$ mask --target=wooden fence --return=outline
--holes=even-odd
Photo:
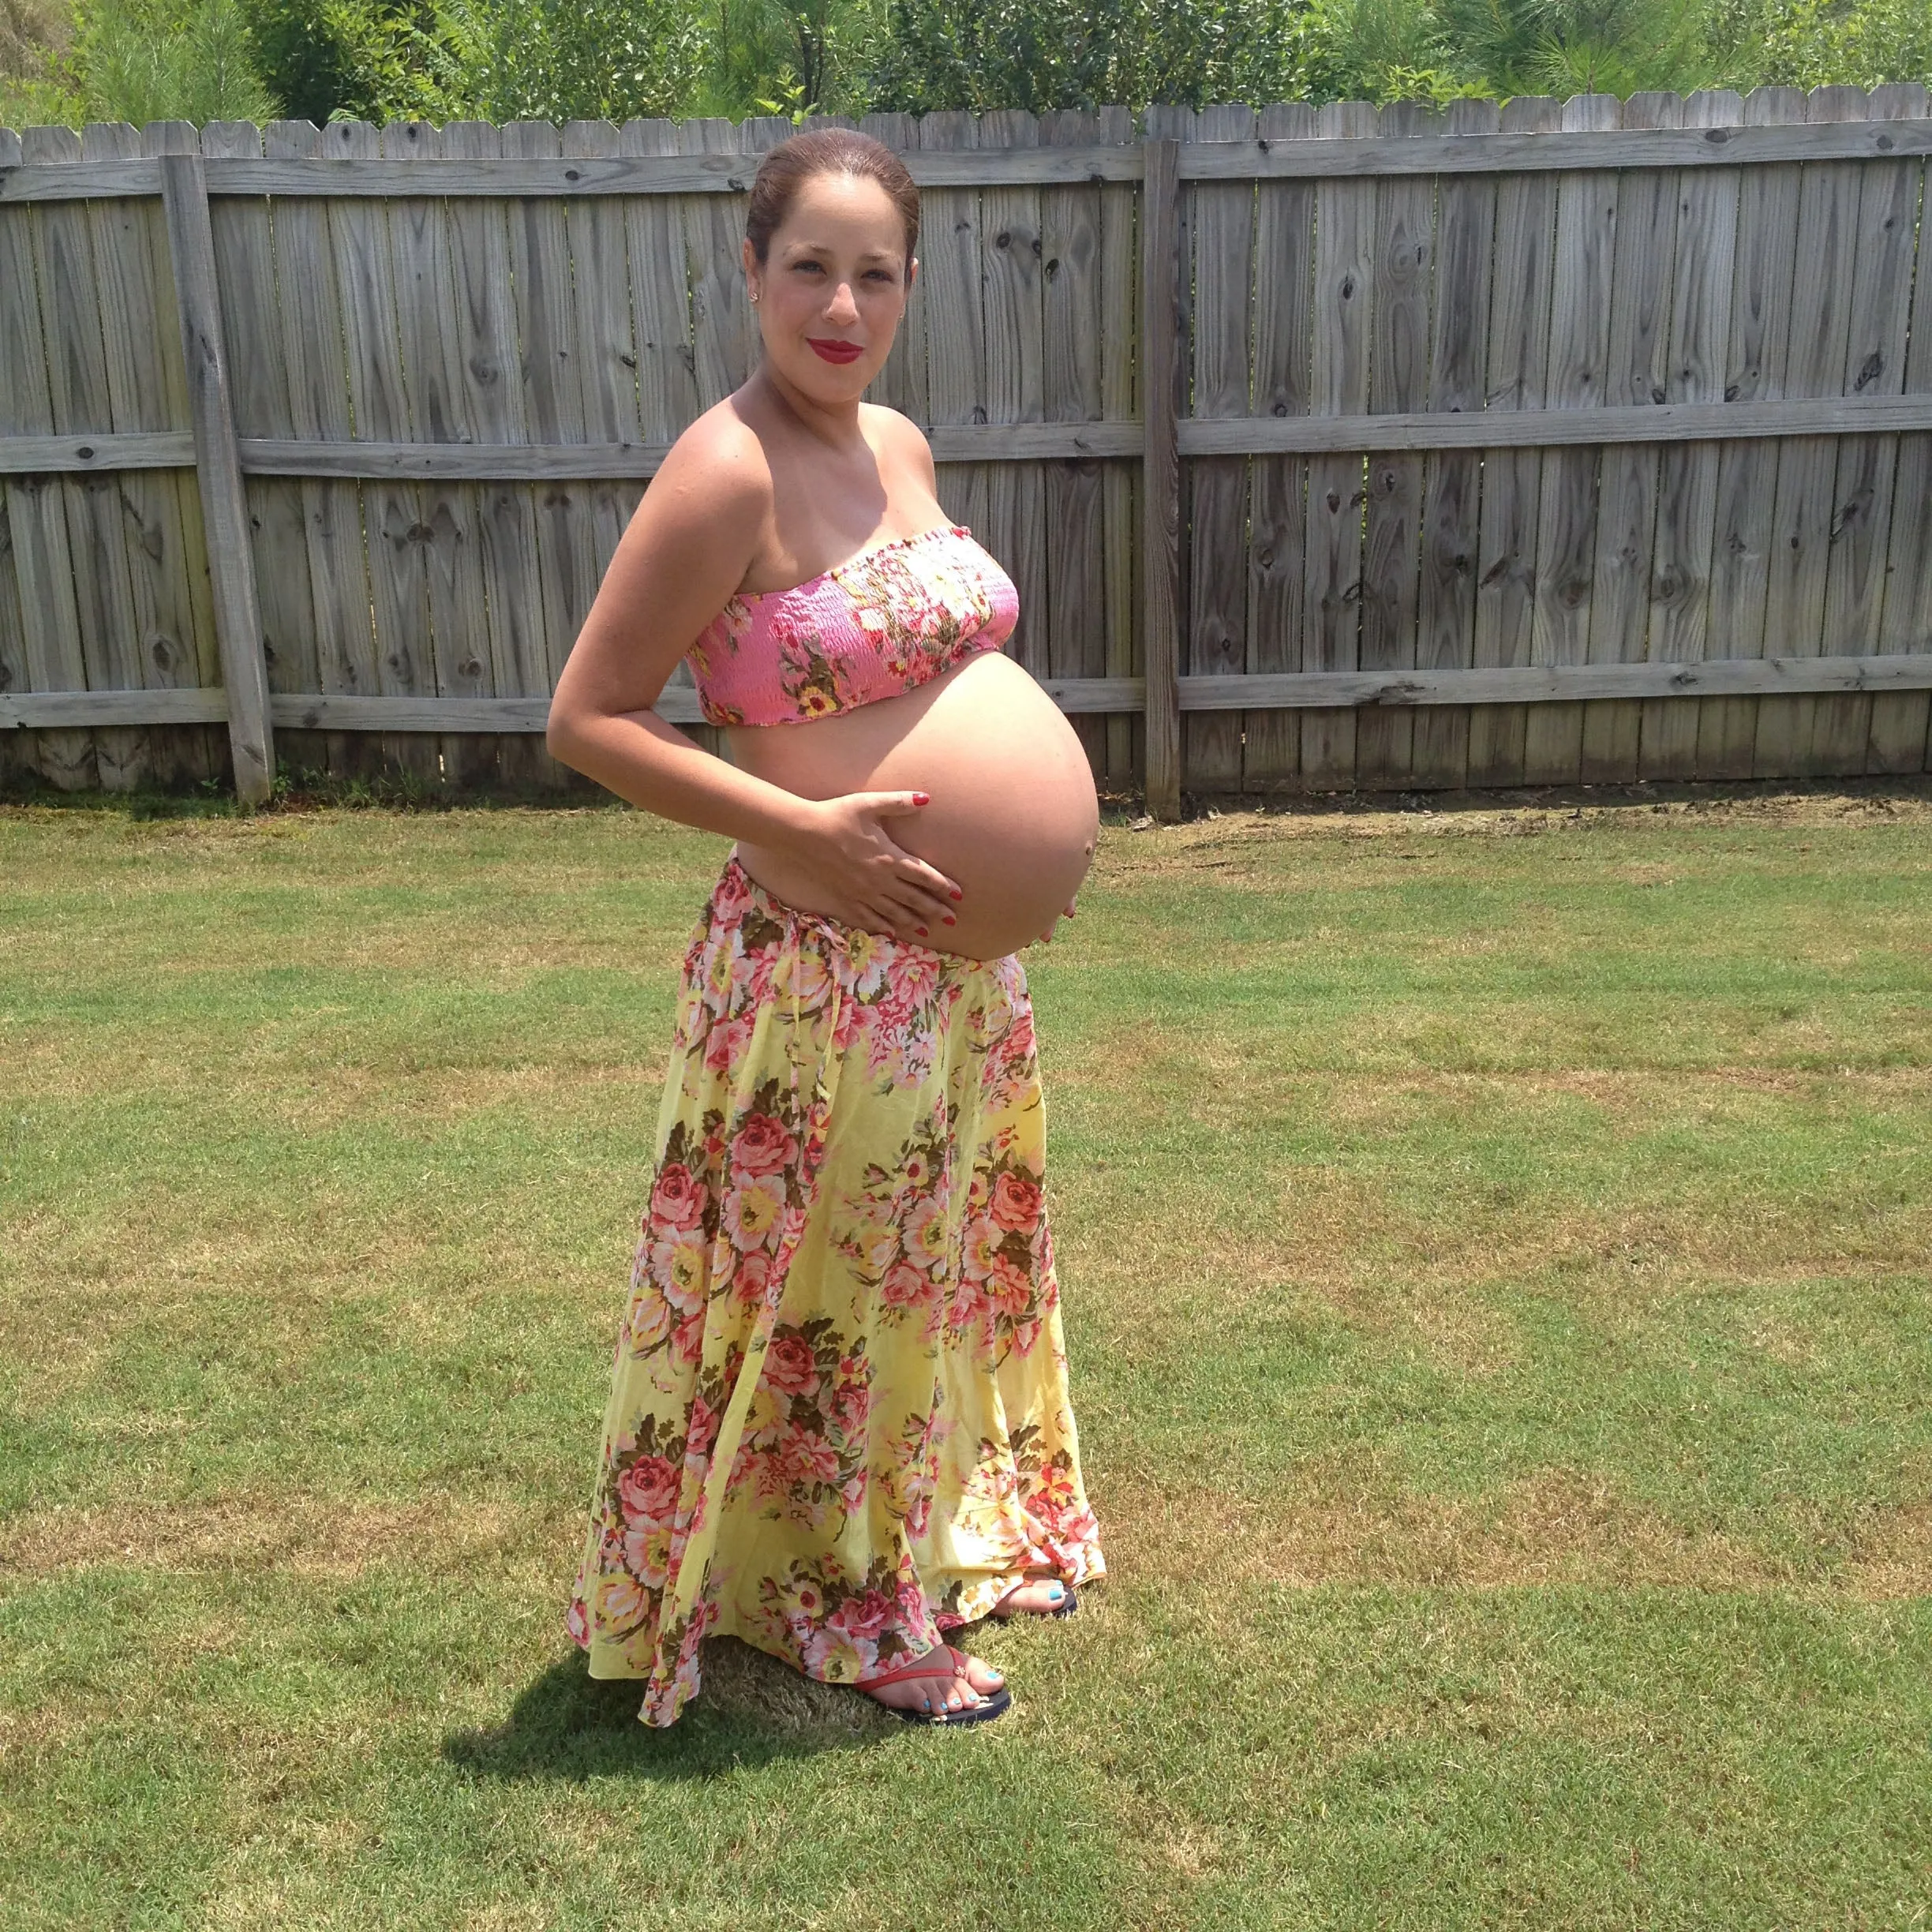
[[[906,324],[873,394],[927,427],[947,507],[1008,565],[1023,611],[1010,650],[1068,711],[1101,779],[1171,814],[1181,793],[1924,770],[1932,689],[1932,120],[1921,88],[1484,103],[1174,110],[876,118],[862,124],[904,152],[923,192],[922,269]],[[753,343],[737,257],[749,173],[787,121],[542,124],[160,124],[0,132],[0,778],[31,769],[66,788],[223,778],[255,799],[283,765],[408,771],[431,785],[580,785],[542,747],[549,696],[627,518],[665,448],[695,414],[744,380]],[[681,666],[658,709],[717,751]]]

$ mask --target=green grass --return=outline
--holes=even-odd
[[[925,1735],[734,1645],[715,1646],[704,1697],[669,1733],[637,1724],[634,1688],[588,1683],[562,1629],[685,947],[724,844],[624,811],[341,811],[145,818],[121,806],[0,808],[0,1926],[792,1928],[1904,1927],[1926,1923],[1932,1859],[1932,799],[1910,791],[1668,807],[1235,815],[1136,833],[1110,821],[1076,919],[1027,956],[1046,1073],[1050,1190],[1085,1459],[1113,1569],[1070,1625],[987,1627],[975,1646],[1009,1672],[1017,1708],[983,1733]]]

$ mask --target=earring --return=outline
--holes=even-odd
[[[754,305],[758,303],[759,298],[758,293],[752,290],[750,294],[749,298],[751,302]]]

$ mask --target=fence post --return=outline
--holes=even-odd
[[[1178,245],[1178,142],[1172,138],[1145,140],[1141,223],[1140,381],[1144,436],[1141,537],[1145,681],[1145,781],[1148,811],[1155,818],[1172,822],[1180,815],[1180,732],[1178,676],[1180,636],[1180,483],[1177,425],[1183,385],[1183,350],[1179,322],[1182,297]]]
[[[216,282],[212,230],[202,156],[193,152],[158,156],[191,409],[197,476],[203,507],[237,796],[244,804],[260,804],[269,796],[275,770],[265,663],[244,487],[238,459]]]

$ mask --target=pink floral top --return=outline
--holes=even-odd
[[[713,725],[763,725],[808,721],[912,690],[981,650],[1000,649],[1017,621],[1017,595],[1010,578],[962,526],[942,526],[865,551],[832,569],[787,590],[734,594],[687,653],[704,717]]]

